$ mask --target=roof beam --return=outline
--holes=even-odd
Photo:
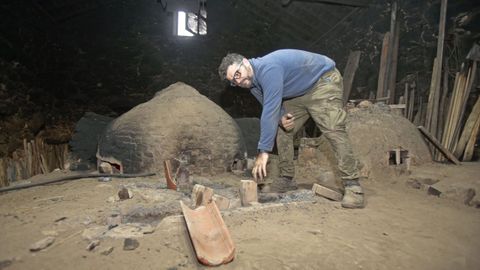
[[[289,5],[291,2],[296,1],[310,2],[319,3],[325,3],[330,4],[347,6],[358,7],[368,7],[371,2],[371,0],[282,0],[282,5],[285,6]]]

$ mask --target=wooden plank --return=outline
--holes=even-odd
[[[440,96],[440,88],[441,74],[443,58],[443,53],[445,30],[446,13],[447,5],[447,0],[442,0],[441,3],[440,17],[439,28],[439,33],[437,43],[437,52],[436,56],[432,70],[432,77],[430,87],[428,105],[426,121],[425,125],[427,129],[435,136],[437,136],[438,122],[438,115]]]
[[[343,197],[343,195],[339,192],[333,189],[314,183],[312,187],[312,191],[316,194],[334,201],[341,201]]]
[[[464,152],[466,146],[474,130],[476,123],[480,117],[480,97],[478,97],[476,102],[465,124],[461,135],[455,149],[454,154],[456,157],[460,158]]]
[[[460,165],[460,161],[447,149],[434,137],[427,131],[425,127],[421,126],[418,126],[418,128],[421,132],[437,149],[444,154],[444,156],[455,164],[458,165]]]
[[[413,115],[415,103],[415,88],[413,88],[410,92],[408,106],[408,118],[412,123],[413,121]]]
[[[436,94],[435,90],[436,90],[435,86],[436,82],[437,74],[436,70],[438,69],[438,60],[436,57],[434,60],[432,71],[432,76],[429,93],[428,95],[428,99],[425,123],[425,127],[430,131],[432,131],[433,121],[435,108],[438,108],[435,104],[437,92]],[[435,126],[437,125],[435,122]]]
[[[0,187],[4,187],[9,185],[9,183],[7,179],[6,165],[5,158],[0,158]]]
[[[463,161],[471,161],[472,159],[473,154],[475,146],[476,141],[477,139],[480,126],[480,118],[477,118],[475,126],[471,135],[465,148],[465,152],[463,156]]]
[[[459,107],[459,100],[462,94],[460,92],[462,91],[464,83],[464,75],[458,72],[457,73],[455,79],[454,87],[450,101],[447,117],[441,142],[445,148],[450,149],[453,139],[453,133],[455,129]]]
[[[392,109],[404,109],[406,108],[406,104],[389,104],[388,106]]]
[[[462,92],[462,96],[460,102],[461,102],[460,109],[454,132],[453,138],[455,143],[452,147],[452,152],[455,148],[461,131],[461,123],[463,123],[463,120],[465,112],[466,106],[473,84],[474,83],[477,71],[477,65],[476,60],[470,68],[469,67],[467,78],[465,83],[465,87]]]
[[[407,83],[405,83],[404,93],[403,97],[404,97],[403,103],[405,103],[404,117],[408,119],[408,112],[409,106],[408,108],[409,98],[409,84]]]
[[[390,39],[390,32],[386,32],[384,36],[382,46],[382,51],[380,61],[379,73],[377,85],[377,90],[376,99],[385,97],[385,93],[386,89],[385,90],[386,74],[388,56],[388,52],[390,44],[389,45]]]
[[[392,9],[392,16],[391,27],[393,30],[391,38],[392,40],[391,42],[392,46],[388,63],[389,63],[388,74],[388,79],[386,87],[390,92],[390,99],[389,103],[391,104],[395,103],[396,91],[397,64],[398,60],[399,39],[400,25],[397,19],[397,4],[395,0]]]
[[[361,51],[352,51],[349,55],[343,74],[344,88],[344,92],[343,99],[344,105],[346,104],[349,98],[355,74],[358,67],[361,54]]]
[[[448,57],[446,57],[444,62],[443,75],[443,82],[441,90],[441,95],[439,107],[439,112],[437,132],[439,141],[442,141],[443,136],[444,132],[444,127],[446,119],[447,95],[449,89],[448,88],[449,67],[448,64]]]
[[[322,3],[330,4],[341,5],[356,7],[367,7],[373,1],[369,0],[294,0],[297,1],[311,2]]]

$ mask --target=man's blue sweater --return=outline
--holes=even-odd
[[[248,59],[253,68],[253,76],[251,92],[263,106],[261,118],[261,133],[258,145],[258,150],[271,151],[273,147],[278,126],[282,113],[282,100],[296,97],[304,95],[319,79],[323,74],[334,69],[336,63],[326,56],[305,51],[292,49],[285,49],[275,51],[263,57]]]

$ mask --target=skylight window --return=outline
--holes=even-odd
[[[207,35],[207,21],[206,1],[200,1],[199,9],[198,13],[179,11],[177,13],[177,24],[176,35],[180,36],[184,36]]]

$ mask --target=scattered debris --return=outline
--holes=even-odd
[[[108,230],[107,226],[97,226],[89,228],[88,228],[84,230],[81,237],[87,240],[92,241],[96,239],[100,238],[104,236]]]
[[[442,181],[429,186],[427,193],[431,195],[434,195],[449,199],[451,200],[460,202],[466,205],[470,205],[471,201],[475,197],[476,193],[474,188],[467,184],[457,183],[449,183]]]
[[[49,236],[31,245],[30,249],[28,249],[32,252],[36,252],[44,249],[54,243],[55,239],[55,237],[51,236]]]
[[[242,206],[251,206],[253,202],[254,203],[258,202],[257,191],[257,184],[255,181],[249,180],[241,180],[240,197]]]
[[[62,217],[61,217],[55,220],[54,222],[56,223],[67,219],[68,218],[64,216]]]
[[[188,207],[180,200],[180,203],[189,233],[189,235],[194,247],[198,261],[203,264],[209,266],[216,266],[227,263],[233,260],[235,253],[235,247],[233,241],[216,204],[212,202],[193,210]]]
[[[11,265],[12,265],[13,261],[9,259],[5,260],[0,261],[0,269],[2,269],[6,268]]]
[[[45,230],[41,232],[43,235],[48,236],[58,236],[58,232],[54,230]]]
[[[117,213],[113,213],[108,216],[107,219],[107,225],[109,229],[113,228],[117,226],[122,223],[122,218],[121,214]]]
[[[155,231],[155,227],[148,224],[145,224],[142,229],[143,234],[151,234]]]
[[[130,223],[126,224],[120,224],[117,226],[107,231],[104,236],[106,237],[119,238],[134,238],[141,237],[145,234],[151,233],[155,230],[154,229],[151,225],[147,224],[137,223]]]
[[[126,251],[134,250],[139,247],[139,243],[138,240],[131,238],[126,238],[124,241],[123,251],[124,250],[128,250]]]
[[[97,239],[92,241],[87,245],[86,249],[87,251],[91,251],[100,244],[100,240]]]
[[[120,200],[124,200],[129,199],[133,197],[133,193],[128,189],[126,187],[123,187],[119,190],[118,195],[118,196]]]
[[[101,255],[105,255],[106,256],[110,254],[114,249],[114,247],[110,246],[106,248],[101,250],[100,253]]]

